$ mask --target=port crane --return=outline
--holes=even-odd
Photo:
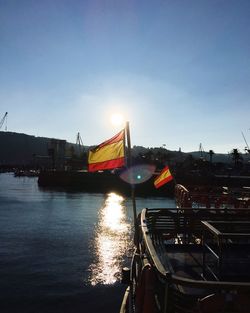
[[[202,143],[200,143],[199,146],[200,159],[202,160],[206,160],[206,155],[204,154],[206,154],[203,147]]]
[[[78,151],[80,156],[81,151],[82,153],[83,151],[83,142],[80,134],[78,131],[76,140],[76,144],[78,147]],[[81,148],[82,146],[82,150]]]
[[[5,121],[5,131],[7,131],[7,118],[8,112],[6,112],[0,122],[0,129],[1,129]]]

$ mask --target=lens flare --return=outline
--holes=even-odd
[[[126,182],[133,185],[142,183],[150,179],[154,173],[156,168],[155,165],[148,165],[144,164],[142,165],[137,165],[130,167],[132,168],[127,169],[120,174],[120,178]]]

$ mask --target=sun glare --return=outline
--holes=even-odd
[[[115,126],[121,126],[124,122],[124,116],[123,118],[122,114],[118,113],[115,113],[111,115],[111,123]]]
[[[90,281],[93,286],[100,284],[106,285],[115,283],[120,279],[120,275],[123,257],[131,248],[131,239],[130,235],[131,231],[131,225],[127,219],[125,206],[124,205],[124,198],[119,195],[111,192],[107,197],[104,206],[101,207],[99,213],[99,221],[95,230],[94,240],[92,246],[92,248],[96,257],[93,261],[89,268],[90,270]]]

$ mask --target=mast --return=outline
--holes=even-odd
[[[130,132],[129,123],[127,120],[125,128],[126,133],[127,145],[128,150],[127,148],[127,164],[128,168],[131,167],[131,147]]]
[[[81,150],[81,145],[83,148],[83,142],[79,131],[77,134],[76,143],[77,147],[78,145],[78,150],[79,156],[81,156],[81,152],[84,152],[82,151]]]
[[[136,209],[135,192],[135,185],[133,184],[131,184],[131,195],[133,211],[134,226],[135,234],[135,242],[137,246],[138,240],[138,236],[137,217]],[[130,168],[131,168],[131,147],[130,132],[129,123],[127,120],[125,128],[126,133],[127,145],[127,167]]]

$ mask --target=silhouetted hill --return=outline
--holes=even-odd
[[[134,146],[133,148],[132,155],[134,156],[139,155],[143,155],[146,157],[150,158],[150,155],[156,155],[160,153],[164,153],[166,159],[173,159],[178,162],[181,162],[185,160],[188,156],[192,156],[193,158],[198,159],[200,158],[200,152],[198,151],[186,152],[177,151],[173,151],[161,148],[146,148],[142,146]],[[213,159],[212,157],[213,162],[230,163],[232,162],[232,158],[229,154],[215,153],[214,152]],[[203,156],[204,160],[208,161],[210,160],[210,156],[208,152],[203,152]],[[245,155],[243,153],[242,157],[245,161],[245,159],[249,159],[249,154]]]
[[[11,132],[0,132],[0,164],[14,164],[25,165],[32,162],[35,154],[39,155],[48,156],[48,148],[49,138],[37,137],[24,134],[17,133]]]
[[[17,165],[21,166],[29,165],[37,163],[37,160],[47,159],[51,157],[49,157],[49,149],[52,138],[40,137],[19,133],[11,132],[6,132],[0,131],[0,165]],[[66,155],[72,153],[77,154],[77,150],[76,144],[66,143]],[[73,146],[73,151],[71,150]]]
[[[30,165],[35,164],[37,160],[48,159],[52,157],[49,154],[49,148],[52,138],[40,137],[20,133],[0,131],[0,165]],[[144,161],[148,162],[152,161],[154,163],[157,161],[162,164],[170,163],[174,161],[174,163],[178,162],[182,162],[191,157],[198,159],[200,158],[200,152],[196,151],[187,153],[179,151],[171,151],[161,147],[159,148],[146,148],[142,146],[133,146],[132,153],[133,158],[140,162]],[[65,157],[72,158],[79,156],[79,147],[73,143],[69,143],[65,141]],[[213,162],[232,163],[232,156],[225,154],[215,154],[213,156]],[[210,158],[208,152],[204,152],[203,155],[208,162]],[[249,160],[249,155],[241,154],[242,160]],[[86,146],[84,148],[85,152],[90,148]]]

